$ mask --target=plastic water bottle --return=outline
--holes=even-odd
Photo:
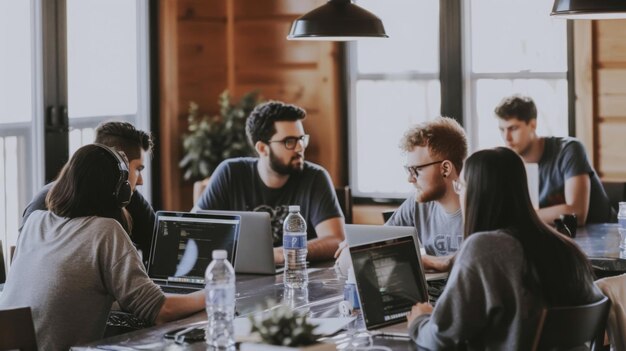
[[[620,248],[622,251],[626,250],[626,202],[619,202],[618,222],[619,224],[620,244]]]
[[[307,246],[307,228],[305,219],[299,214],[300,206],[289,206],[289,213],[284,222],[283,227],[283,249],[285,262],[284,273],[284,286],[290,288],[305,288],[308,284],[308,274],[306,268]]]
[[[206,309],[208,320],[206,332],[206,343],[212,347],[218,349],[234,349],[235,342],[234,337],[233,321],[235,312],[235,273],[233,268],[227,259],[227,252],[224,250],[214,250],[212,254],[213,260],[206,269],[205,278]]]

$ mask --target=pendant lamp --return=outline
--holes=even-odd
[[[626,1],[622,0],[555,0],[551,16],[560,17],[568,19],[613,19],[626,18]]]
[[[292,40],[311,40],[344,41],[354,40],[364,38],[387,38],[382,21],[374,14],[352,3],[351,0],[329,0],[327,3],[301,16],[294,21],[287,39]]]

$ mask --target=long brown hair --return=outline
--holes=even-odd
[[[119,208],[113,194],[120,176],[116,160],[108,151],[97,145],[89,144],[78,149],[62,169],[56,182],[49,192],[46,198],[46,205],[48,209],[57,215],[69,218],[92,216],[106,217],[116,219],[129,234],[131,230],[132,222],[129,215],[125,209]]]
[[[549,305],[576,305],[588,303],[594,294],[592,269],[586,257],[572,240],[560,234],[543,223],[532,206],[528,190],[525,168],[522,159],[513,151],[507,148],[500,147],[492,149],[478,151],[470,156],[465,163],[464,179],[467,185],[465,200],[465,236],[482,231],[502,230],[516,238],[522,245],[526,261],[525,279],[534,286],[538,286]]]

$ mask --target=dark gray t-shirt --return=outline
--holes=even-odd
[[[103,337],[107,319],[113,301],[117,301],[122,309],[133,313],[143,319],[154,321],[166,297],[147,275],[136,250],[121,225],[114,219],[98,217],[81,217],[72,219],[60,217],[48,211],[34,211],[28,218],[19,237],[12,265],[3,291],[0,295],[0,309],[29,306],[32,310],[38,345],[40,350],[68,350],[71,346],[94,341]]]
[[[565,182],[569,178],[583,174],[588,174],[590,178],[590,199],[587,223],[603,223],[613,220],[614,213],[600,180],[590,164],[583,146],[577,139],[568,137],[545,137],[544,142],[544,152],[538,164],[539,172],[539,204],[540,208],[548,207],[565,203],[565,196],[564,192]]]
[[[300,205],[300,212],[307,222],[307,236],[309,240],[317,237],[315,226],[320,223],[330,218],[343,217],[332,183],[328,174],[321,166],[305,161],[303,172],[291,175],[283,187],[276,189],[269,188],[263,182],[258,173],[257,166],[258,158],[236,158],[227,160],[220,164],[211,177],[209,184],[194,207],[205,210],[260,211],[267,212],[271,215],[274,246],[282,246],[282,224],[287,214],[289,205]]]
[[[416,203],[415,194],[407,198],[404,202],[384,225],[403,226],[415,226],[420,240],[428,255],[441,256],[449,255],[455,253],[460,247],[463,240],[463,221],[460,209],[453,213],[447,213],[444,208],[435,201],[423,203]]]

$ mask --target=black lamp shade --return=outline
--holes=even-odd
[[[551,16],[561,17],[569,19],[613,19],[626,18],[626,0],[555,0]]]
[[[370,12],[354,4],[349,0],[329,0],[327,3],[311,11],[296,19],[293,23],[289,34],[287,38],[290,40],[318,40],[341,41],[355,40],[362,38],[387,38],[382,21],[376,16]]]

